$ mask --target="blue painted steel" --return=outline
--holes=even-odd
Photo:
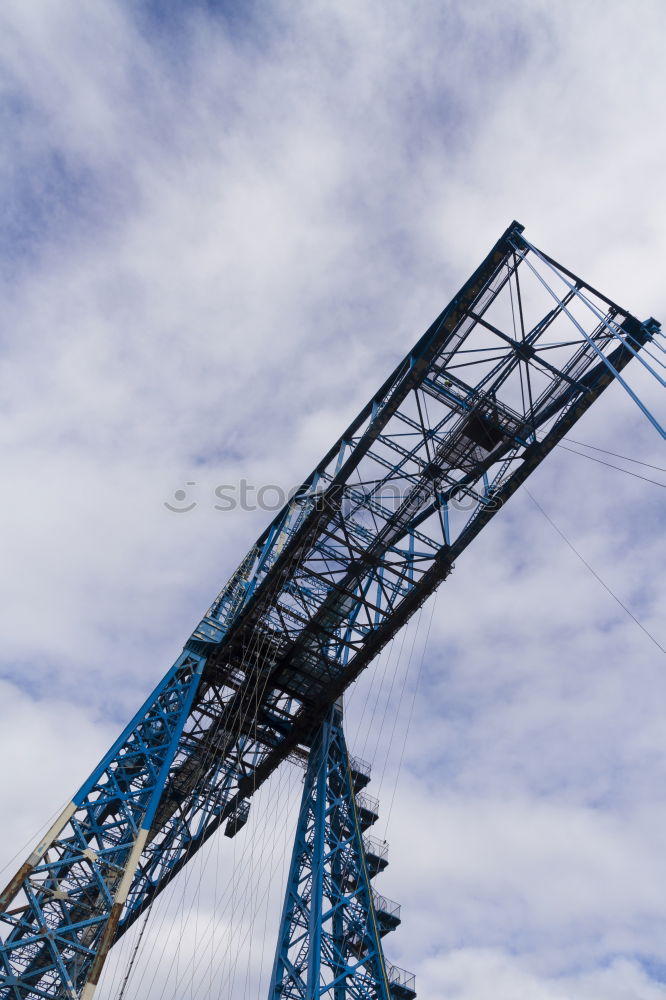
[[[365,838],[355,779],[360,773],[350,761],[343,733],[341,712],[335,706],[323,723],[312,748],[305,779],[268,1000],[412,1000],[416,995],[413,975],[386,962],[381,938],[400,922],[399,907],[375,893],[367,857],[385,853],[385,845],[374,846]]]
[[[110,938],[109,919],[115,910],[118,918],[127,898],[122,886],[133,876],[147,832],[150,828],[170,774],[182,754],[186,736],[186,727],[203,668],[203,658],[185,651],[63,813],[54,833],[28,860],[13,894],[14,906],[0,917],[10,930],[0,954],[3,997],[77,997],[91,975],[97,954],[104,955],[105,936]]]
[[[89,999],[110,941],[122,935],[221,824],[231,836],[243,827],[251,794],[286,758],[304,758],[332,704],[452,570],[455,560],[645,344],[656,340],[658,323],[643,323],[528,244],[515,222],[428,330],[403,359],[249,551],[186,643],[185,651],[76,796],[69,810],[19,868],[0,898],[0,999],[76,997],[84,984]],[[568,308],[581,290],[596,307],[583,318]],[[548,284],[552,270],[574,281],[561,297]]]
[[[573,323],[603,361],[613,376],[617,380],[662,437],[666,439],[666,431],[644,403],[622,377],[619,372],[594,342],[554,290],[550,288],[531,263],[527,260],[527,265],[553,297]],[[620,341],[626,349],[643,364],[662,385],[666,387],[666,381],[645,363],[627,337],[623,336],[622,328],[614,319],[600,313],[580,291],[577,286],[567,281],[562,274],[561,278],[572,294],[585,304],[600,320],[605,329],[609,330],[612,336]],[[659,329],[659,324],[651,319],[642,325],[650,335],[649,340],[654,331]],[[549,263],[547,258],[530,245],[530,249],[541,259]],[[521,257],[526,260],[526,252],[522,251]]]

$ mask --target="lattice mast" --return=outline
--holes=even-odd
[[[0,895],[0,998],[92,998],[108,950],[221,824],[232,836],[244,825],[252,792],[290,755],[305,755],[336,699],[452,570],[454,561],[592,404],[658,330],[655,320],[642,322],[530,245],[514,222],[448,306],[404,358],[257,541],[188,640],[179,659]]]
[[[387,962],[383,950],[382,938],[400,924],[400,905],[377,893],[371,882],[388,864],[387,844],[366,834],[378,817],[378,802],[365,791],[370,777],[370,765],[349,756],[343,731],[342,704],[339,700],[326,717],[312,746],[304,784],[268,1000],[415,1000],[415,976]]]

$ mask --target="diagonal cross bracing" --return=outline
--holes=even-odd
[[[179,662],[169,673],[187,709],[160,717],[172,736],[166,748],[157,733],[137,750],[139,737],[165,697],[164,680],[65,813],[13,877],[0,899],[0,998],[91,996],[108,945],[125,931],[221,824],[232,836],[246,820],[248,798],[285,758],[306,756],[313,736],[336,699],[452,570],[454,561],[659,328],[654,319],[643,323],[526,243],[517,222],[508,228],[473,275],[396,368],[249,551],[188,640]],[[534,351],[548,348],[548,369],[535,361]],[[551,287],[561,273],[562,288]]]

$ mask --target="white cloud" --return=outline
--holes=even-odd
[[[481,1000],[488,995],[489,984],[498,1000],[569,1000],[572,996],[584,1000],[634,1000],[637,996],[649,1000],[658,1000],[664,996],[664,988],[652,982],[639,966],[629,961],[619,960],[600,970],[562,978],[545,980],[537,977],[512,957],[487,949],[462,949],[453,952],[446,958],[431,960],[424,970],[423,983],[429,991],[426,995],[438,998],[449,997],[456,1000]]]
[[[264,524],[266,514],[213,510],[214,485],[241,479],[291,486],[300,480],[515,216],[527,226],[527,236],[639,315],[666,316],[659,266],[665,251],[662,4],[646,1],[639,12],[618,2],[449,5],[367,3],[256,6],[242,23],[200,7],[151,19],[151,8],[104,2],[82,15],[79,5],[4,5],[0,41],[5,106],[0,170],[5,204],[5,320],[0,361],[3,469],[3,709],[4,797],[15,802],[5,827],[7,857],[67,796],[177,652],[197,617]],[[402,927],[387,942],[387,952],[420,973],[421,994],[471,1000],[480,995],[607,1000],[660,998],[665,909],[660,900],[664,767],[662,657],[523,496],[517,496],[465,555],[440,593],[388,833],[394,849],[384,888],[406,902]],[[607,583],[663,644],[663,510],[659,488],[560,451],[531,479],[530,490]],[[352,729],[366,705],[383,802],[391,802],[420,653],[416,650],[402,697],[410,640],[359,684],[349,710]],[[587,415],[572,436],[663,467],[654,432],[617,385]],[[189,480],[198,506],[190,515],[171,515],[162,504]],[[662,403],[655,383],[634,363],[631,382],[656,410]],[[386,670],[383,693],[374,707],[381,668]]]

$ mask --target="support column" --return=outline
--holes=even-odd
[[[268,1000],[414,1000],[413,976],[386,963],[381,938],[400,923],[399,906],[375,893],[370,879],[386,866],[384,849],[370,845],[374,865],[369,864],[364,831],[377,819],[376,802],[359,790],[369,779],[369,768],[349,758],[344,738],[341,700],[332,707],[313,743],[306,773]]]

